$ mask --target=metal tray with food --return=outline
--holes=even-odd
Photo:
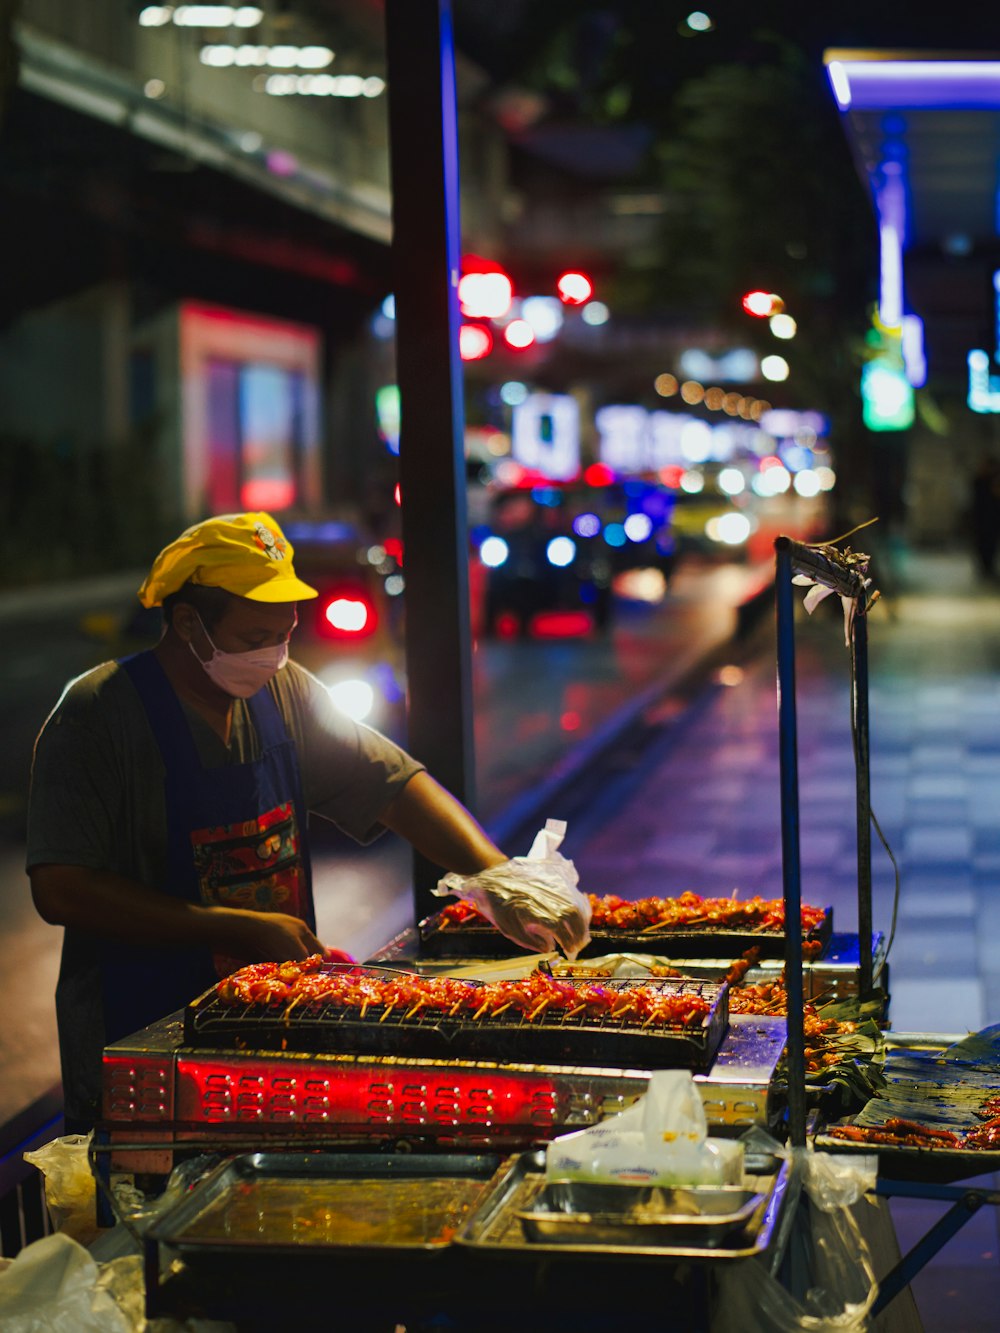
[[[735,1186],[693,1186],[685,1188],[566,1180],[553,1180],[541,1187],[528,1209],[517,1213],[525,1236],[531,1241],[635,1246],[646,1245],[720,1246],[744,1233],[766,1201],[764,1193]]]
[[[731,1210],[710,1215],[706,1222],[669,1213],[675,1220],[648,1224],[640,1220],[629,1221],[629,1214],[555,1210],[545,1206],[558,1199],[592,1203],[597,1195],[583,1192],[583,1182],[552,1182],[546,1177],[544,1152],[520,1153],[501,1174],[496,1184],[455,1235],[456,1244],[499,1258],[520,1258],[542,1254],[700,1259],[709,1262],[750,1258],[768,1247],[788,1185],[788,1163],[776,1159],[759,1163],[763,1174],[747,1173],[743,1188],[733,1187],[733,1201],[718,1199],[725,1189],[710,1189],[719,1207]],[[595,1192],[629,1187],[590,1185]],[[664,1191],[669,1195],[694,1191]],[[563,1194],[547,1193],[559,1187]],[[746,1213],[742,1221],[734,1219],[740,1213]]]
[[[945,1183],[992,1173],[1000,1167],[1000,1029],[999,1025],[962,1036],[918,1033],[887,1033],[883,1076],[884,1084],[855,1117],[825,1127],[815,1137],[816,1148],[845,1155],[877,1155],[880,1173],[884,1178]]]
[[[245,992],[240,972],[195,1000],[185,1012],[185,1043],[195,1048],[384,1054],[615,1067],[708,1069],[728,1027],[728,987],[725,983],[680,979],[575,981],[536,976],[520,981],[483,982],[443,978],[426,978],[386,969],[354,967],[330,975],[322,968],[298,978],[304,988],[294,994],[274,994]]]
[[[782,924],[770,923],[766,912],[756,921],[746,918],[728,925],[725,916],[706,915],[695,924],[687,913],[677,922],[632,923],[615,926],[591,922],[591,941],[581,952],[580,957],[595,957],[611,953],[632,952],[664,954],[674,958],[734,958],[754,947],[762,958],[782,958],[787,938]],[[446,908],[418,923],[420,955],[427,958],[496,958],[509,956],[513,947],[509,939],[482,917],[471,916],[458,919]],[[811,914],[804,920],[803,943],[810,946],[813,957],[820,957],[828,946],[833,930],[832,906],[825,909],[802,909]],[[734,918],[744,917],[737,904],[733,904]]]
[[[236,1260],[253,1262],[283,1254],[302,1259],[329,1256],[333,1253],[443,1252],[482,1194],[501,1161],[493,1154],[281,1153],[259,1152],[234,1156],[216,1167],[148,1230],[148,1243],[165,1245],[188,1259]]]

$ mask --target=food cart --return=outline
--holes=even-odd
[[[144,1236],[148,1313],[235,1319],[250,1329],[311,1312],[330,1289],[354,1328],[525,1328],[605,1328],[627,1298],[630,1315],[670,1329],[707,1326],[724,1277],[749,1262],[777,1272],[795,1215],[788,1154],[751,1140],[740,1186],[651,1203],[647,1192],[616,1212],[598,1186],[549,1180],[544,1146],[561,1135],[602,1123],[639,1100],[659,1068],[691,1071],[713,1136],[737,1137],[753,1127],[796,1148],[878,1159],[878,1194],[931,1190],[954,1205],[946,1220],[880,1284],[882,1307],[976,1207],[998,1200],[948,1183],[995,1168],[994,1154],[935,1127],[916,1143],[844,1132],[885,1122],[885,1097],[845,1108],[824,1098],[823,1083],[809,1083],[802,1007],[821,993],[880,1004],[873,980],[885,978],[882,936],[839,935],[829,912],[803,908],[799,895],[791,594],[793,570],[854,599],[853,625],[863,625],[869,597],[862,571],[820,549],[778,545],[778,604],[784,899],[721,921],[676,910],[645,925],[622,913],[614,927],[595,917],[592,943],[573,967],[545,958],[511,958],[511,946],[485,919],[443,909],[394,939],[363,967],[325,966],[323,977],[339,976],[337,994],[274,1004],[216,990],[105,1051],[103,1116],[94,1151],[105,1195],[124,1177],[154,1192],[174,1173],[184,1188]],[[956,1114],[951,1091],[978,1053],[926,1035],[890,1034],[885,1041],[890,1085],[938,1069],[937,1115]],[[852,635],[859,829],[869,827],[864,639]],[[859,922],[871,922],[870,848],[859,835]],[[763,991],[782,1000],[777,1013],[745,1011],[744,997]],[[981,1068],[982,1102],[992,1085]]]

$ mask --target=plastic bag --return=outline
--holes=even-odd
[[[546,1175],[553,1178],[671,1186],[736,1184],[743,1180],[743,1147],[736,1141],[708,1138],[703,1103],[689,1071],[669,1070],[652,1074],[647,1093],[627,1110],[595,1126],[551,1141],[546,1150]]]
[[[55,1233],[26,1246],[0,1276],[0,1327],[7,1333],[132,1333],[132,1327],[121,1313],[111,1295],[97,1288],[98,1266],[83,1246],[65,1234]]]
[[[100,1266],[97,1282],[97,1290],[108,1294],[114,1301],[130,1333],[237,1333],[237,1325],[231,1322],[211,1320],[193,1317],[181,1321],[168,1317],[145,1320],[145,1286],[142,1256],[129,1255],[120,1257]]]
[[[870,1250],[851,1205],[835,1200],[855,1196],[869,1168],[833,1156],[796,1149],[791,1151],[791,1178],[784,1208],[792,1211],[779,1221],[778,1232],[787,1224],[782,1282],[762,1263],[749,1261],[720,1268],[718,1294],[710,1333],[864,1333],[871,1328],[869,1313],[878,1291]]]
[[[98,1235],[95,1195],[95,1183],[88,1158],[89,1145],[92,1135],[61,1136],[37,1149],[23,1153],[24,1160],[38,1168],[43,1174],[46,1205],[55,1228],[84,1245],[88,1244]]]
[[[145,1292],[142,1256],[127,1255],[100,1266],[80,1243],[58,1232],[25,1247],[0,1275],[0,1328],[5,1333],[237,1333],[233,1323],[193,1318],[180,1322],[170,1318],[145,1320]]]
[[[574,863],[557,851],[565,836],[566,822],[550,819],[536,836],[526,857],[518,857],[471,876],[463,876],[453,873],[444,876],[432,892],[437,896],[456,896],[472,904],[508,938],[523,948],[538,952],[549,952],[559,947],[571,961],[590,941],[589,927],[591,912],[589,900],[577,887],[578,876]]]

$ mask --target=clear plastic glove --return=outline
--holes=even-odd
[[[588,898],[577,888],[578,876],[574,863],[557,851],[567,831],[565,821],[548,820],[544,829],[539,831],[527,856],[518,857],[471,876],[450,873],[442,878],[433,893],[437,896],[456,896],[473,905],[507,937],[523,948],[536,952],[549,952],[559,947],[570,961],[589,943],[591,908]]]

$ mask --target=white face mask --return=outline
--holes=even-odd
[[[224,692],[235,697],[248,698],[266,685],[280,669],[286,665],[288,658],[288,641],[276,646],[238,653],[222,652],[214,644],[199,617],[199,622],[213,650],[213,656],[207,660],[201,660],[190,641],[189,647],[212,681]]]

